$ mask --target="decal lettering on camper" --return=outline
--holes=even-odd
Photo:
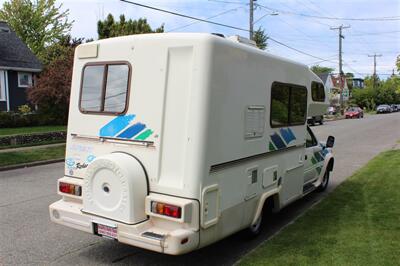
[[[135,140],[144,141],[152,135],[154,131],[150,129],[143,123],[138,121],[134,121],[136,116],[134,114],[119,116],[113,119],[105,125],[99,130],[99,137],[108,137],[120,139],[130,139]]]

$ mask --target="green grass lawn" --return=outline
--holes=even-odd
[[[381,154],[372,160],[365,166],[343,183],[323,201],[307,212],[296,221],[270,240],[265,242],[254,251],[245,256],[239,264],[244,265],[400,265],[400,150],[392,150]]]
[[[7,166],[11,165],[27,163],[31,162],[47,160],[54,159],[61,159],[65,157],[65,145],[61,146],[44,148],[33,148],[29,150],[12,152],[0,153],[0,166]]]
[[[59,131],[64,131],[66,130],[66,126],[60,125],[62,126],[46,126],[30,127],[10,128],[0,128],[0,136],[13,135],[23,134],[38,133],[50,132]]]

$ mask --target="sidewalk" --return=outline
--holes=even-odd
[[[0,153],[14,152],[30,150],[37,149],[53,147],[56,147],[65,145],[65,143],[56,143],[54,144],[48,144],[44,145],[30,146],[14,148],[4,149],[0,149]]]

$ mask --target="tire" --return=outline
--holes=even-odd
[[[322,119],[319,121],[320,126],[321,125],[323,125],[323,123],[324,123]]]
[[[254,238],[261,234],[265,226],[267,218],[271,217],[273,212],[274,203],[272,197],[269,197],[264,203],[264,205],[260,214],[260,215],[255,224],[249,226],[246,230],[246,236],[249,238]]]
[[[326,190],[329,184],[329,176],[330,172],[328,171],[326,171],[323,178],[322,183],[318,186],[317,190],[318,192],[322,192]]]
[[[313,119],[311,119],[309,124],[312,126],[315,126],[315,119],[311,118]]]

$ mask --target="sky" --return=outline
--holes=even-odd
[[[353,72],[357,78],[373,74],[373,57],[367,57],[376,53],[383,56],[377,58],[377,72],[381,78],[387,78],[395,67],[396,56],[400,54],[400,0],[256,0],[258,5],[254,13],[255,19],[255,28],[262,27],[270,38],[305,53],[300,53],[271,40],[268,41],[267,52],[294,60],[311,66],[316,64],[334,68],[338,73],[338,31],[329,28],[342,25],[351,27],[343,30],[343,72]],[[195,21],[188,19],[136,6],[116,0],[57,0],[56,4],[62,4],[62,10],[69,9],[69,20],[73,20],[72,37],[97,38],[97,21],[104,18],[111,12],[117,19],[121,13],[127,18],[137,19],[142,17],[146,17],[151,26],[155,28],[164,23],[166,32],[217,32],[226,35],[240,35],[248,38],[249,33],[247,32]],[[249,28],[249,0],[132,0],[143,4],[193,16],[245,29]],[[1,5],[5,0],[0,0]]]

